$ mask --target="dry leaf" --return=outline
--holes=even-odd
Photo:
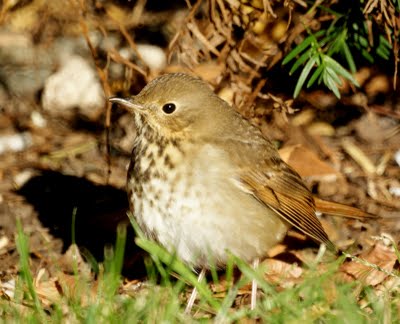
[[[64,255],[60,258],[59,265],[62,271],[69,273],[74,273],[75,269],[82,275],[85,277],[89,277],[91,273],[90,266],[85,262],[80,253],[78,246],[73,243],[67,250]]]
[[[361,255],[359,258],[366,261],[370,264],[377,266],[384,271],[381,271],[371,266],[353,260],[342,265],[340,270],[351,278],[360,280],[366,284],[369,285],[375,286],[384,281],[389,275],[387,272],[391,272],[394,266],[397,259],[396,255],[392,248],[385,245],[381,242],[378,242],[373,248],[372,250]]]
[[[318,180],[333,180],[337,178],[339,174],[335,169],[328,164],[323,161],[313,152],[301,144],[289,146],[282,148],[279,152],[282,159],[291,166],[303,177],[309,177]]]
[[[296,264],[288,263],[280,260],[272,259],[267,259],[262,262],[262,266],[266,266],[266,272],[264,276],[267,281],[271,283],[278,284],[285,288],[291,287],[298,283],[300,278],[303,273],[303,269]]]

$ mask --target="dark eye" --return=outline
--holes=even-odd
[[[175,104],[171,103],[169,103],[165,104],[162,108],[162,109],[166,114],[170,114],[174,112],[176,109],[176,108]]]

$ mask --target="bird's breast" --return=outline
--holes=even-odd
[[[172,217],[176,219],[190,213],[203,211],[205,207],[200,203],[207,201],[207,205],[211,204],[218,197],[214,191],[216,186],[221,186],[221,177],[225,183],[230,167],[217,158],[217,154],[205,146],[201,148],[188,144],[183,144],[176,141],[159,143],[140,143],[134,150],[128,177],[128,187],[136,215],[143,219],[151,217],[156,213],[162,215],[163,221]]]
[[[210,246],[214,246],[211,250],[218,263],[224,263],[227,249],[241,257],[248,259],[264,255],[271,246],[282,238],[286,228],[276,215],[246,192],[240,189],[236,183],[237,168],[232,163],[224,151],[209,144],[197,145],[168,142],[161,147],[153,142],[135,148],[131,166],[128,177],[128,192],[134,214],[143,231],[169,249],[176,252],[186,262],[205,265]],[[264,234],[269,230],[277,232],[272,236]]]

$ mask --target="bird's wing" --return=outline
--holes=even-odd
[[[245,186],[246,190],[252,193],[254,197],[276,212],[279,216],[302,232],[319,242],[323,243],[332,250],[336,250],[335,246],[329,239],[320,222],[315,214],[315,204],[311,192],[306,188],[298,174],[282,161],[278,157],[272,166],[271,162],[265,161],[265,168],[242,168],[243,171],[240,176],[241,183]],[[279,167],[275,164],[280,163]]]

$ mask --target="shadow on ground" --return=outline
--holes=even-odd
[[[62,240],[64,252],[72,242],[72,230],[73,216],[75,212],[75,241],[82,251],[88,250],[97,260],[102,261],[104,253],[104,247],[115,243],[117,227],[119,223],[126,223],[128,227],[124,273],[129,274],[137,274],[143,271],[143,253],[134,243],[134,234],[126,214],[128,207],[128,202],[125,191],[106,185],[97,185],[86,179],[51,171],[43,171],[38,175],[29,180],[17,193],[22,196],[34,207],[43,226],[49,229],[53,236]]]

